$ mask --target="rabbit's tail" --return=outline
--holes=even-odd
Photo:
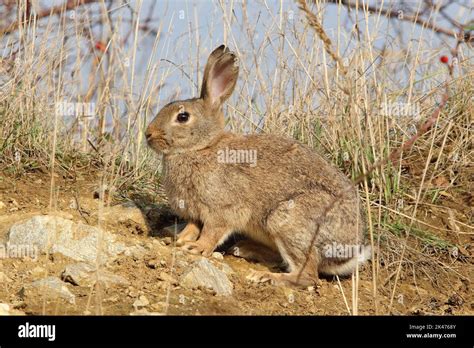
[[[360,251],[354,256],[342,262],[322,262],[319,268],[319,272],[326,275],[331,275],[346,276],[352,274],[356,268],[358,264],[361,264],[370,259],[372,254],[371,247],[369,246],[362,246]]]

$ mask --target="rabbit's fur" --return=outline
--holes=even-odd
[[[255,272],[249,276],[254,281],[273,281],[277,283],[309,285],[318,279],[318,273],[333,274],[350,274],[358,261],[357,257],[327,256],[327,247],[335,245],[362,245],[364,224],[360,211],[357,191],[343,174],[310,148],[292,139],[265,134],[240,135],[224,131],[223,103],[232,93],[238,77],[238,65],[234,54],[223,45],[212,51],[206,66],[200,98],[173,102],[163,107],[146,131],[147,142],[156,151],[163,154],[163,184],[171,206],[178,215],[187,220],[188,224],[178,239],[178,245],[191,252],[208,256],[234,232],[239,232],[279,252],[288,266],[288,273]],[[341,191],[343,196],[322,220],[313,248],[309,251],[312,239],[317,230],[318,220],[329,203]],[[256,154],[255,161],[236,161],[232,161],[231,154]],[[178,121],[178,114],[188,116],[186,121]]]

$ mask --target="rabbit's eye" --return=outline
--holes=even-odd
[[[189,120],[189,116],[190,116],[188,112],[182,112],[177,115],[177,121],[180,123],[184,123],[188,121]]]

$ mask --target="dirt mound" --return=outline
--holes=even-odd
[[[105,207],[94,193],[96,177],[85,177],[81,180],[58,179],[55,210],[49,208],[50,193],[49,178],[43,174],[29,174],[21,179],[2,176],[0,182],[0,239],[4,254],[0,261],[0,302],[3,314],[106,314],[110,315],[151,314],[155,315],[238,314],[346,315],[355,311],[359,314],[474,314],[470,279],[474,276],[471,263],[438,258],[452,276],[443,279],[420,271],[415,277],[401,271],[395,293],[391,287],[395,277],[383,265],[394,260],[380,259],[375,268],[378,273],[375,297],[371,262],[361,267],[358,277],[341,279],[322,279],[318,285],[304,289],[280,287],[269,284],[254,284],[245,279],[251,270],[279,266],[250,262],[230,254],[215,254],[210,260],[188,254],[173,245],[174,222],[179,223],[162,204],[139,201],[117,202],[111,207]],[[57,219],[63,222],[97,227],[123,247],[105,262],[97,263],[86,260],[75,260],[60,248],[54,250],[45,248],[32,257],[11,257],[12,250],[7,250],[11,226],[24,224],[39,217]],[[393,304],[389,312],[391,298]]]

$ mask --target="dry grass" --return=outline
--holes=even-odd
[[[106,187],[117,197],[129,196],[136,192],[153,197],[158,189],[160,163],[143,142],[144,129],[159,107],[169,100],[197,93],[196,84],[202,73],[202,60],[218,42],[207,38],[193,7],[183,9],[193,20],[181,38],[173,43],[167,34],[168,28],[182,25],[177,13],[170,21],[156,22],[133,18],[130,33],[114,30],[127,19],[126,11],[99,1],[93,8],[85,6],[76,10],[74,19],[66,21],[67,15],[31,21],[1,38],[0,83],[0,170],[18,176],[29,171],[57,172],[67,176],[92,168],[102,173],[101,186]],[[421,29],[420,40],[399,42],[387,33],[383,50],[375,42],[380,39],[383,20],[379,14],[360,13],[359,37],[339,26],[327,35],[321,22],[326,4],[318,1],[312,6],[301,4],[302,12],[295,5],[281,1],[270,8],[265,2],[259,5],[267,21],[263,31],[255,32],[256,17],[244,3],[215,3],[213,16],[223,17],[223,28],[211,27],[209,31],[224,30],[225,42],[238,53],[241,63],[241,76],[236,92],[227,105],[227,128],[240,132],[269,132],[294,137],[323,153],[347,175],[354,178],[395,149],[414,134],[415,127],[435,109],[448,74],[438,57],[450,47],[440,46],[430,31]],[[372,271],[374,307],[378,313],[382,305],[389,313],[397,293],[397,280],[401,277],[428,277],[433,283],[448,286],[441,278],[467,278],[460,268],[470,259],[468,237],[474,233],[472,224],[474,84],[473,55],[467,46],[460,46],[456,65],[449,85],[450,97],[435,125],[408,151],[401,154],[399,163],[378,168],[360,186],[360,193],[368,219],[368,234],[375,251]],[[67,119],[54,112],[58,102],[96,103],[96,117]],[[417,118],[382,114],[381,105],[391,102],[417,106]],[[352,296],[343,293],[348,312],[357,314],[357,285],[359,274],[355,274]],[[150,55],[138,63],[137,55],[142,44],[149,48]],[[101,38],[90,28],[98,23],[103,28]],[[231,14],[234,6],[241,14],[241,23]],[[19,13],[25,16],[25,4],[22,0]],[[147,68],[138,73],[134,70],[139,64]],[[56,205],[51,193],[51,209]],[[115,11],[122,13],[110,20]],[[51,192],[55,184],[52,174]],[[178,80],[181,84],[168,86]]]

